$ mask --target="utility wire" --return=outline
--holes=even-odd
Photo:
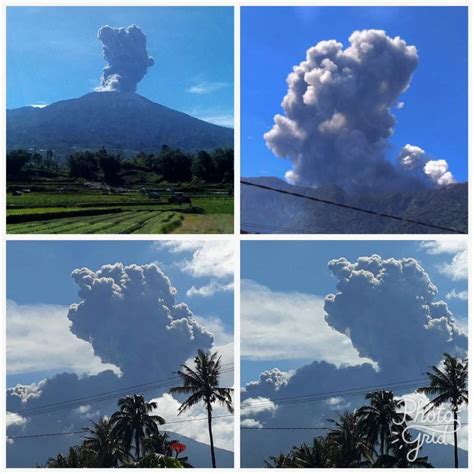
[[[108,391],[92,395],[68,400],[62,402],[45,405],[27,410],[24,410],[8,414],[7,417],[14,417],[18,415],[23,416],[32,416],[40,414],[45,414],[54,411],[67,408],[72,408],[86,404],[104,401],[113,398],[130,393],[130,391],[136,390],[138,387],[138,391],[143,392],[172,386],[180,381],[180,377],[177,376],[159,380],[157,380],[153,386],[153,382],[149,382],[145,384],[134,385],[111,391]],[[222,371],[221,374],[226,374],[233,371],[233,367],[228,367]],[[233,363],[223,364],[223,366],[233,366]],[[165,383],[157,383],[159,382],[167,382]]]
[[[13,440],[24,439],[45,437],[58,436],[63,436],[75,434],[80,434],[87,433],[90,431],[87,429],[76,431],[72,431],[53,433],[42,433],[30,435],[11,436],[7,436],[7,438]],[[202,421],[206,421],[209,419],[206,417],[201,418],[193,418],[173,421],[165,423],[159,426],[163,426],[173,424],[184,423]],[[232,415],[225,415],[213,416],[213,419],[232,417],[234,417],[233,413]]]
[[[399,216],[383,213],[345,204],[339,203],[294,192],[280,189],[260,184],[254,183],[248,181],[240,180],[240,183],[244,185],[251,186],[261,189],[272,191],[305,199],[312,201],[347,209],[387,218],[418,225],[455,233],[465,234],[468,233],[459,230],[427,223]]]
[[[335,427],[327,427],[323,426],[319,427],[245,427],[241,426],[240,429],[243,430],[302,430],[331,430]],[[425,424],[427,425],[416,424],[416,428],[420,427],[427,428],[445,426],[452,426],[452,423],[442,423],[438,424]],[[460,422],[461,426],[466,426],[469,424]],[[411,427],[411,425],[407,425],[407,429]]]
[[[309,401],[322,399],[320,400],[328,399],[320,397],[326,397],[331,398],[335,396],[342,396],[340,397],[348,396],[353,394],[357,395],[361,393],[363,394],[376,389],[390,388],[394,390],[398,389],[416,387],[422,383],[430,380],[427,378],[420,378],[418,379],[414,379],[381,384],[357,387],[345,389],[323,392],[319,392],[310,394],[272,399],[267,401],[251,402],[246,406],[252,407],[275,403],[280,404],[309,400]]]

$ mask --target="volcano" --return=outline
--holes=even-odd
[[[233,147],[233,129],[212,124],[156,103],[134,93],[118,92],[93,92],[76,99],[59,101],[43,108],[29,106],[7,110],[7,149],[25,149],[52,150],[59,154],[67,154],[74,151],[93,150],[103,147],[110,151],[127,153],[148,152],[158,152],[164,144],[185,151],[210,150],[220,147]]]

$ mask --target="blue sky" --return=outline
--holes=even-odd
[[[419,146],[435,158],[447,160],[457,181],[466,181],[467,174],[467,7],[280,7],[270,8],[246,7],[241,10],[241,139],[242,153],[241,164],[242,176],[283,176],[290,167],[290,161],[277,159],[265,145],[262,135],[273,126],[273,116],[281,111],[280,103],[287,91],[285,80],[292,67],[303,60],[307,49],[322,40],[337,39],[347,48],[349,35],[356,29],[384,29],[389,36],[400,36],[418,49],[419,63],[413,76],[410,88],[400,98],[406,104],[402,109],[393,111],[398,121],[387,155],[393,158],[401,147],[408,143]]]
[[[133,24],[140,26],[147,37],[148,53],[155,58],[155,64],[139,84],[137,93],[161,104],[222,125],[233,126],[233,9],[228,7],[211,8],[199,7],[9,7],[7,13],[7,108],[36,104],[47,104],[60,100],[75,98],[93,91],[98,85],[104,63],[101,45],[97,38],[97,31],[102,26],[124,27]]]
[[[58,318],[67,318],[67,309],[70,305],[81,301],[78,295],[78,288],[71,277],[73,269],[86,267],[96,272],[102,265],[120,262],[126,264],[144,264],[157,262],[178,292],[176,301],[187,303],[193,313],[207,321],[218,321],[221,326],[220,333],[229,339],[233,333],[233,291],[217,292],[209,297],[187,296],[186,292],[193,286],[200,288],[212,281],[229,283],[233,277],[228,273],[218,276],[212,274],[212,270],[203,270],[198,277],[195,272],[183,270],[183,262],[192,260],[195,249],[176,252],[161,247],[151,241],[12,241],[8,243],[7,264],[7,299],[19,305],[28,306],[34,315],[34,309],[50,305],[62,305],[66,310],[58,312]],[[53,374],[50,370],[19,373],[8,377],[8,385],[16,383],[30,383]],[[208,258],[213,258],[219,250],[221,242],[212,242],[213,247],[209,251]],[[196,260],[194,269],[202,265],[202,261]],[[36,336],[29,332],[25,337],[32,339]],[[210,331],[214,333],[213,326],[209,326]],[[198,242],[196,249],[202,244]]]
[[[298,322],[298,316],[303,310],[293,292],[321,298],[335,291],[337,281],[328,270],[327,265],[330,260],[344,257],[354,263],[358,257],[377,254],[384,258],[394,258],[398,259],[412,257],[419,261],[438,289],[438,299],[447,301],[450,309],[463,327],[467,327],[467,301],[458,299],[447,299],[446,295],[454,289],[457,293],[468,290],[466,278],[454,279],[453,273],[444,269],[453,261],[453,257],[462,253],[463,244],[455,245],[448,249],[437,243],[429,244],[430,248],[423,248],[421,241],[243,241],[241,251],[241,279],[250,280],[264,286],[279,296],[285,294],[294,299],[295,318]],[[259,360],[250,357],[242,360],[241,371],[242,385],[257,379],[261,372],[276,367],[282,370],[294,370],[314,359],[294,359],[289,353],[288,358],[274,358],[267,360]],[[321,329],[316,324],[308,330],[316,335]],[[241,340],[245,342],[246,334],[242,330]],[[467,255],[463,254],[463,258],[458,258],[458,265],[465,256],[467,262]],[[273,321],[277,327],[280,321]],[[307,321],[302,316],[300,321]],[[262,351],[265,344],[262,340]]]

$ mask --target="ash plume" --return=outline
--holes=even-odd
[[[142,32],[141,28],[135,25],[132,25],[125,28],[115,28],[108,26],[102,26],[98,32],[98,38],[101,42],[103,46],[103,55],[108,64],[104,68],[100,86],[95,91],[136,92],[137,84],[142,80],[146,73],[148,68],[154,64],[154,59],[148,55],[146,47],[146,35]]]
[[[400,97],[409,86],[418,62],[416,46],[409,45],[400,37],[389,37],[384,30],[353,31],[349,39],[350,46],[345,49],[341,43],[334,40],[322,41],[308,49],[305,60],[295,66],[287,78],[288,90],[281,104],[285,113],[274,116],[274,127],[263,136],[267,145],[277,157],[291,160],[293,168],[285,174],[287,181],[294,184],[312,187],[333,184],[339,185],[347,191],[400,189],[410,189],[428,184],[425,174],[418,175],[393,164],[386,157],[388,140],[393,133],[396,121],[391,109],[401,108]],[[445,180],[437,178],[435,184],[445,184]]]

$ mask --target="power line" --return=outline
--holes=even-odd
[[[63,436],[75,434],[81,434],[90,432],[88,429],[83,429],[78,431],[72,431],[52,433],[44,433],[29,435],[11,436],[7,436],[7,438],[12,440],[25,439],[46,437]],[[206,416],[201,418],[192,418],[188,419],[178,420],[167,422],[159,426],[163,426],[173,424],[192,422],[203,421],[207,421],[208,419]],[[233,413],[232,415],[223,415],[213,416],[213,419],[232,417],[234,417]]]
[[[279,398],[271,399],[267,401],[250,402],[247,406],[252,407],[277,403],[278,405],[285,404],[312,401],[324,400],[338,396],[344,397],[364,394],[368,391],[384,388],[390,388],[393,390],[417,387],[422,383],[430,380],[427,378],[421,378],[415,379],[381,384],[357,387],[331,391],[314,393],[310,394]]]
[[[312,201],[347,209],[387,218],[404,222],[418,225],[455,233],[465,234],[468,233],[459,230],[415,220],[399,216],[383,213],[345,204],[339,203],[294,192],[271,187],[264,185],[241,180],[240,183],[248,186],[252,186],[258,188],[305,199]]]
[[[323,427],[325,426],[317,427],[245,427],[241,426],[240,429],[243,430],[277,430],[275,431],[282,430],[331,430],[335,427]],[[427,428],[445,426],[452,426],[452,423],[441,423],[437,424],[429,424],[425,425],[415,424],[414,427],[417,428]],[[459,423],[463,426],[467,426],[469,423]],[[407,429],[413,426],[411,425],[407,425]]]
[[[103,392],[96,394],[77,398],[38,407],[8,414],[7,417],[14,417],[18,415],[23,416],[31,416],[45,414],[62,409],[73,408],[87,404],[95,403],[108,400],[114,398],[125,395],[138,388],[140,392],[144,392],[161,388],[169,387],[180,381],[179,376],[175,376],[164,379],[158,380],[155,382],[167,382],[165,383],[156,383],[154,386],[152,381],[145,384],[134,385],[111,391]],[[231,366],[221,371],[221,374],[225,374],[233,372],[233,363],[229,363],[222,366]]]

